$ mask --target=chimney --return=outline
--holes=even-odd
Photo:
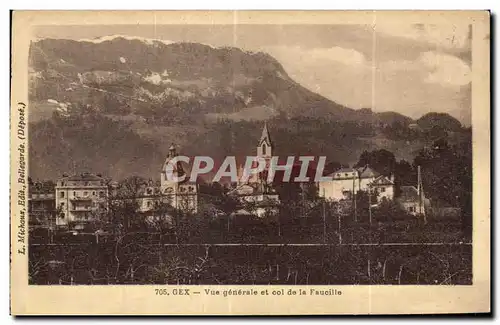
[[[393,173],[391,173],[390,177],[390,181],[393,182],[394,182],[395,178]]]

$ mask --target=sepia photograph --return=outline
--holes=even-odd
[[[195,295],[211,295],[209,286],[217,286],[227,296],[236,285],[240,295],[261,295],[253,287],[285,286],[283,296],[295,291],[308,296],[342,296],[350,286],[408,286],[470,288],[477,284],[474,246],[479,237],[475,235],[476,217],[489,221],[489,205],[480,217],[473,212],[473,188],[477,154],[473,133],[476,127],[489,129],[489,117],[474,123],[472,82],[476,56],[483,61],[489,52],[473,55],[474,29],[479,20],[489,34],[487,12],[468,12],[476,19],[406,22],[402,13],[397,24],[382,17],[356,22],[332,19],[305,23],[299,21],[255,20],[185,23],[151,21],[111,23],[42,23],[32,26],[26,39],[25,86],[25,97],[13,100],[12,133],[21,143],[12,148],[16,163],[11,171],[22,192],[15,191],[21,222],[13,220],[14,240],[23,244],[12,248],[27,259],[26,286],[39,288],[152,286],[151,295],[176,295],[176,285]],[[489,161],[489,143],[483,143],[482,156]],[[487,112],[489,107],[476,105],[476,112]]]

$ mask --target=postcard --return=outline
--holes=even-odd
[[[442,314],[490,312],[490,14],[486,11],[14,11],[12,17],[11,149],[11,313],[15,315],[249,315]]]

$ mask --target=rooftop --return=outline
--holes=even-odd
[[[345,178],[351,178],[355,177],[351,174],[356,172],[355,176],[361,178],[370,178],[379,177],[380,175],[379,173],[370,167],[371,166],[365,165],[367,166],[357,168],[353,168],[345,167],[339,169],[330,174],[329,176],[336,176],[336,174],[344,174],[348,173],[348,175],[340,175],[340,177]]]
[[[357,172],[357,169],[353,168],[344,167],[337,170],[332,174],[339,173],[348,173]]]
[[[390,185],[394,185],[394,182],[392,181],[388,178],[386,176],[380,175],[371,183],[371,185],[376,186]]]
[[[85,173],[77,174],[70,176],[65,176],[61,179],[63,180],[70,181],[100,181],[105,179],[103,177],[99,175],[96,175],[86,172]]]
[[[358,170],[360,174],[360,178],[367,178],[378,177],[380,174],[369,166],[367,164],[366,166],[358,168]]]
[[[400,189],[400,195],[399,200],[409,202],[417,202],[419,199],[418,191],[416,187],[414,186],[401,186]]]

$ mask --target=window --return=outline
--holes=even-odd
[[[65,202],[61,202],[60,204],[61,208],[63,208],[65,204],[63,203]]]
[[[60,198],[64,198],[65,196],[65,194],[62,190],[60,193]]]
[[[380,190],[381,192],[385,192],[386,190],[386,188],[385,187],[381,187]]]
[[[101,198],[105,196],[105,195],[104,191],[100,191],[99,194],[99,195]]]
[[[151,207],[151,202],[149,201],[148,200],[147,205],[148,208]]]
[[[411,206],[408,208],[409,212],[415,212],[415,207]]]
[[[266,155],[266,151],[267,147],[265,143],[264,143],[262,147],[262,151],[263,155]]]
[[[73,193],[74,198],[75,197],[77,196],[77,192],[75,190]]]
[[[65,213],[64,212],[60,214],[60,218],[63,219],[65,218]]]
[[[88,196],[88,192],[86,191],[84,191],[83,194],[84,196]]]
[[[348,173],[345,173],[345,177],[348,177]]]
[[[92,195],[95,196],[96,194],[95,190],[94,192],[93,190]]]

